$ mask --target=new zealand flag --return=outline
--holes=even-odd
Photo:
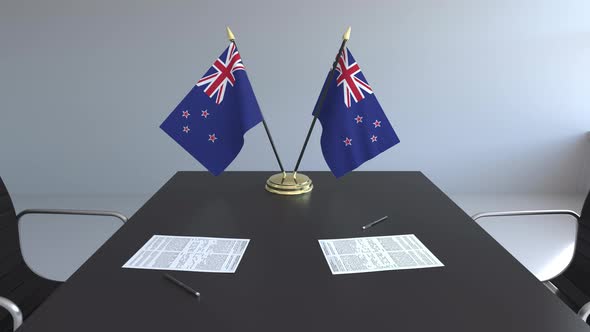
[[[244,141],[244,134],[250,129],[262,121],[262,114],[249,81],[239,53],[234,43],[231,43],[196,85],[159,127],[164,131],[212,173],[217,175],[224,171],[235,158],[243,147]]]
[[[338,59],[335,75],[329,75],[324,85],[327,89],[323,105],[319,105],[322,96],[315,105],[314,114],[316,114],[321,106],[321,111],[318,118],[322,125],[321,147],[325,159],[333,174],[338,178],[355,169],[367,161],[400,142],[398,137],[377,100],[371,88],[349,50],[345,48]]]

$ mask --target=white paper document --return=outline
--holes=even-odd
[[[351,238],[318,240],[332,274],[345,274],[395,270],[440,267],[444,266],[413,233],[406,235]]]
[[[124,264],[123,268],[167,270],[226,273],[235,273],[249,243],[249,239],[220,238],[155,235]]]

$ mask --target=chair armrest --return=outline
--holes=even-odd
[[[114,217],[120,219],[124,223],[129,219],[122,214],[118,212],[110,211],[88,210],[82,210],[60,209],[27,209],[20,212],[17,216],[17,221],[25,215],[32,214],[45,214],[68,215],[78,215]]]
[[[3,297],[0,297],[0,306],[8,311],[12,317],[13,321],[13,330],[15,331],[19,328],[23,321],[23,316],[21,311],[17,305],[13,302]]]
[[[580,216],[576,212],[569,210],[521,210],[519,211],[509,211],[487,212],[479,213],[472,216],[472,219],[475,221],[481,218],[492,217],[520,216],[528,216],[551,215],[568,215],[574,217],[576,220],[575,229],[574,248],[576,247]],[[567,265],[563,270],[547,279],[544,280],[540,278],[542,282],[547,282],[550,280],[555,278],[560,275],[568,268],[571,263],[573,259],[573,254]],[[555,293],[554,287],[547,286]]]
[[[590,302],[589,302],[582,306],[578,312],[578,314],[582,320],[587,321],[587,319],[590,314]]]
[[[581,218],[576,212],[569,210],[523,210],[519,211],[507,211],[489,212],[485,212],[474,214],[472,217],[473,221],[481,218],[490,217],[516,216],[539,215],[569,215],[574,217],[577,221]]]

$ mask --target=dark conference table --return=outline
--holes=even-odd
[[[64,284],[25,322],[20,331],[100,332],[109,331],[330,331],[460,331],[471,332],[502,331],[567,332],[590,331],[584,322],[555,296],[441,191],[420,172],[354,172],[340,179],[326,172],[307,172],[316,185],[312,193],[293,197],[274,195],[263,190],[265,181],[271,172],[228,172],[217,177],[201,172],[178,172]],[[163,271],[120,268],[153,234],[196,236],[250,238],[250,244],[235,274],[176,272],[172,274],[201,292],[201,301],[179,289],[163,278]],[[445,267],[342,275],[332,275],[317,241],[323,239],[399,234],[414,234],[444,263]],[[388,214],[388,220],[364,231],[360,226]]]

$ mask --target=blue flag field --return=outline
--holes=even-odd
[[[349,50],[345,48],[338,60],[334,75],[329,74],[324,86],[328,89],[318,118],[322,126],[321,146],[324,157],[333,174],[337,177],[342,176],[400,142],[398,137],[377,100],[371,88]],[[314,110],[314,114],[318,113],[319,99]]]
[[[213,174],[218,175],[224,171],[240,152],[244,143],[244,134],[250,129],[262,121],[262,114],[249,81],[239,53],[235,44],[231,42],[228,47],[214,63],[211,67],[161,125],[160,128],[164,131]]]

